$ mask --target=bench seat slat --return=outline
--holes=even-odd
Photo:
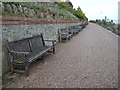
[[[32,61],[45,53],[53,48],[52,46],[44,46],[39,49],[33,52],[28,52],[31,54],[26,55],[28,61],[28,62],[32,62]],[[16,63],[21,63],[19,62],[23,63],[27,60],[25,60],[26,58],[22,57],[13,61]]]
[[[32,62],[32,60],[36,59],[48,51],[54,47],[51,46],[44,46],[35,51],[30,53],[27,58],[28,58],[28,62]]]

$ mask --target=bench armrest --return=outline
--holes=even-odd
[[[28,52],[22,52],[14,51],[10,51],[10,53],[20,54],[27,55],[30,53]]]
[[[45,40],[43,41],[52,42],[52,45],[55,46],[55,44],[56,40]]]
[[[56,42],[56,40],[45,40],[43,41],[52,42]]]

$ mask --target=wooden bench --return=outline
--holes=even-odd
[[[75,25],[77,26],[74,26],[74,32],[75,34],[79,33],[82,29],[83,28],[79,25]]]
[[[68,30],[69,33],[73,35],[72,36],[74,35],[74,28],[73,27],[69,27]]]
[[[16,41],[11,42],[7,42],[7,45],[10,57],[12,68],[11,66],[11,71],[13,72],[15,72],[26,73],[24,74],[29,75],[29,68],[30,64],[39,58],[43,56],[43,54],[47,53],[48,52],[53,52],[51,53],[55,54],[55,40],[44,40],[43,36],[41,33],[40,35],[24,39]],[[51,46],[47,46],[45,43],[45,41],[50,42],[52,42],[52,45]]]
[[[73,35],[77,34],[79,31],[80,33],[80,31],[82,28],[82,26],[78,25],[74,26],[68,28],[69,33],[71,33]]]
[[[70,40],[70,39],[72,35],[73,34],[69,33],[68,29],[66,28],[62,29],[59,29],[60,39],[60,41],[66,41]]]

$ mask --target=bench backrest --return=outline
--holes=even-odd
[[[8,49],[12,51],[13,49],[13,51],[24,52],[32,52],[40,48],[40,47],[45,45],[43,38],[43,37],[42,33],[41,35],[36,36],[24,39],[16,41],[10,42],[8,44]],[[16,54],[11,55],[13,56],[13,59],[17,59],[22,57],[21,56]]]
[[[69,27],[68,30],[69,33],[73,34],[74,28],[73,27]]]
[[[44,46],[45,46],[45,42],[44,41],[42,33],[41,35],[35,36],[30,39],[29,39],[31,50],[32,51],[34,51]]]
[[[22,40],[11,42],[9,44],[9,49],[15,51],[26,52],[30,52],[31,50],[30,51],[29,40],[28,39],[24,39]]]
[[[9,50],[13,51],[24,52],[30,52],[31,50],[29,46],[29,42],[28,39],[23,40],[25,39],[17,41],[11,42],[10,42],[8,46],[9,46]],[[14,60],[21,58],[25,58],[20,55],[13,53],[12,56]]]
[[[59,30],[61,34],[62,33],[68,33],[68,32],[67,28],[64,28]]]

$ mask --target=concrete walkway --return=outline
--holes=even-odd
[[[118,86],[118,37],[115,35],[109,32],[105,29],[102,27],[95,24],[90,23],[87,27],[72,39],[69,42],[65,43],[61,43],[56,46],[56,54],[54,55],[48,55],[44,58],[44,62],[40,61],[35,62],[31,67],[30,71],[30,75],[29,77],[25,77],[24,75],[17,76],[12,82],[8,83],[5,87],[14,88],[95,88],[93,87],[100,88],[117,88]]]

